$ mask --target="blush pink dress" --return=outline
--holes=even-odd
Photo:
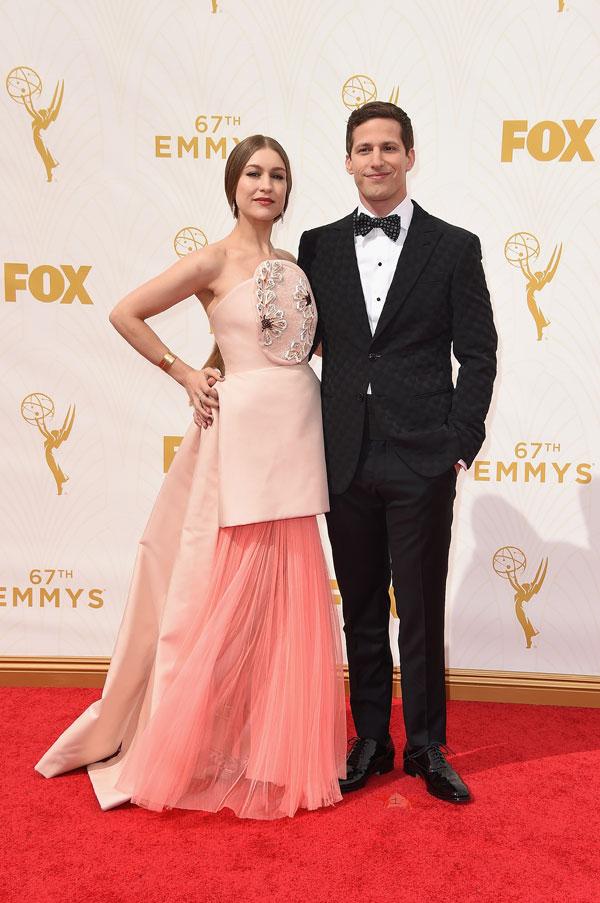
[[[307,363],[317,316],[306,276],[294,263],[268,259],[208,311],[225,362],[227,378],[218,386],[220,405],[212,427],[203,432],[192,423],[168,472],[140,542],[129,595],[102,697],[69,726],[35,767],[46,778],[85,765],[103,810],[128,801],[155,810],[174,807],[215,811],[228,807],[241,817],[268,819],[292,815],[300,808],[315,809],[341,800],[338,779],[345,775],[346,730],[341,642],[316,519],[328,506],[318,379]]]

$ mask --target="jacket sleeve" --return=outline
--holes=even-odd
[[[470,467],[485,438],[485,419],[491,400],[496,368],[497,336],[493,321],[492,310],[481,259],[481,248],[479,240],[475,235],[470,235],[457,261],[451,283],[452,336],[454,356],[460,365],[448,423],[458,436],[461,456]]]
[[[317,314],[319,313],[318,300],[315,294],[314,288],[311,277],[311,268],[314,251],[313,243],[310,239],[309,233],[303,232],[300,239],[297,261],[299,267],[303,270],[307,277],[312,291],[314,301],[317,308]],[[309,357],[310,358],[322,340],[321,322],[319,317],[318,317],[316,330]]]

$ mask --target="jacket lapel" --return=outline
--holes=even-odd
[[[347,316],[351,318],[363,335],[370,341],[371,333],[355,250],[353,226],[353,212],[338,222],[336,226],[336,236],[332,258],[335,262],[336,295],[343,306]]]
[[[414,206],[413,216],[410,225],[386,299],[372,340],[377,339],[396,315],[404,303],[408,295],[428,261],[440,236],[434,219],[417,204],[413,202]]]

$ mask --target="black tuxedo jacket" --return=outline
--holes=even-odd
[[[311,284],[320,318],[313,348],[322,341],[322,397],[325,447],[331,492],[343,493],[355,475],[362,443],[367,387],[371,385],[376,416],[398,453],[413,470],[426,476],[437,476],[462,458],[470,466],[485,437],[484,421],[490,403],[495,372],[497,339],[477,236],[430,215],[415,203],[413,217],[375,333],[371,335],[355,252],[352,214],[334,223],[305,232],[301,237],[298,262]],[[451,349],[460,366],[455,387],[452,382]]]

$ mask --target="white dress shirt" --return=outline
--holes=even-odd
[[[378,227],[373,229],[365,236],[359,235],[355,236],[355,250],[371,333],[374,334],[399,258],[413,214],[413,203],[408,196],[388,215],[396,214],[400,216],[401,226],[400,235],[395,243]],[[363,213],[372,218],[374,214],[359,201],[358,214]]]
[[[380,227],[374,228],[366,235],[355,235],[354,239],[357,261],[371,334],[374,334],[393,278],[412,218],[414,209],[412,201],[408,195],[389,215],[396,214],[400,216],[401,228],[397,241],[392,241]],[[363,213],[370,217],[375,216],[359,201],[357,214]],[[466,464],[462,459],[458,462],[462,468],[466,470]],[[366,394],[372,394],[371,385],[369,384]]]

